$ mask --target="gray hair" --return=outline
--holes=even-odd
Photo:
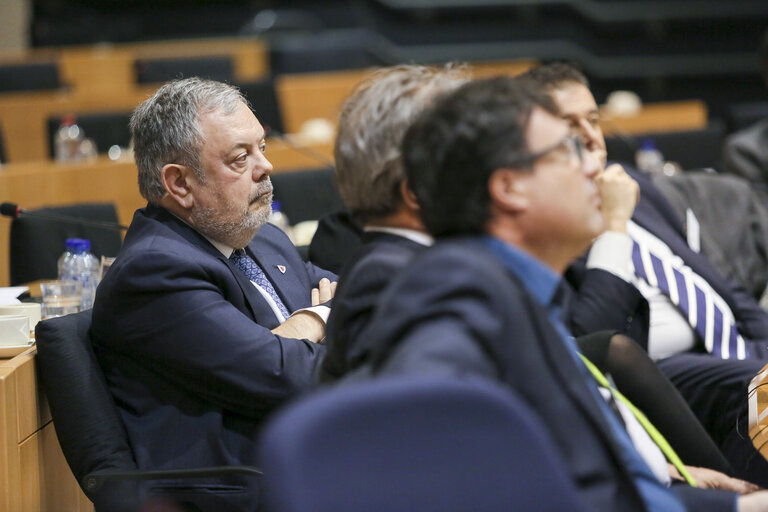
[[[355,218],[362,222],[395,212],[401,201],[399,186],[406,176],[401,155],[401,143],[407,129],[422,112],[439,95],[453,90],[468,80],[468,73],[465,67],[450,65],[440,68],[411,65],[401,65],[379,70],[358,85],[342,107],[334,150],[338,185],[341,197]]]
[[[171,81],[162,86],[154,95],[139,105],[133,113],[129,123],[138,175],[138,182],[141,195],[151,203],[158,203],[166,192],[161,179],[161,170],[166,164],[175,163],[192,167],[202,183],[206,181],[200,161],[200,152],[203,139],[198,119],[208,112],[219,111],[226,115],[233,113],[240,103],[249,104],[236,87],[223,83],[194,77]]]

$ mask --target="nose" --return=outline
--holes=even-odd
[[[597,127],[592,125],[592,123],[587,119],[579,119],[579,130],[584,146],[589,150],[595,149],[598,145],[599,135],[598,137]]]
[[[273,171],[273,167],[271,163],[261,151],[257,151],[257,157],[256,162],[254,166],[252,174],[253,176],[253,180],[257,182],[262,180],[265,176],[269,177]]]
[[[595,153],[588,151],[584,151],[583,155],[582,168],[583,171],[588,178],[593,179],[601,172],[602,168],[602,163]]]

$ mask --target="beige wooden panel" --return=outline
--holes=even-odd
[[[16,389],[17,399],[17,442],[20,443],[30,436],[42,426],[36,381],[36,374],[34,362],[34,349],[17,356],[7,363],[9,366],[12,362],[16,375],[17,385]]]
[[[18,457],[16,419],[16,384],[13,368],[5,367],[0,367],[0,510],[21,510],[21,469]]]
[[[539,63],[534,60],[514,60],[510,61],[498,61],[476,62],[471,63],[472,75],[475,78],[486,78],[500,75],[511,76],[515,76],[520,74],[537,65]]]
[[[335,124],[337,120],[340,106],[350,93],[356,84],[371,73],[371,69],[333,72],[297,74],[289,74],[278,76],[275,81],[278,99],[283,118],[286,133],[295,133],[299,131],[303,123],[309,119],[318,118],[331,120]]]
[[[707,126],[707,108],[705,103],[699,100],[650,103],[643,105],[642,109],[636,116],[624,117],[610,116],[605,110],[601,111],[601,125],[606,135],[621,134],[638,134],[671,131],[678,131],[702,129]]]
[[[59,71],[62,81],[72,87],[73,93],[77,95],[108,97],[120,96],[130,94],[135,85],[134,56],[132,52],[108,46],[96,46],[83,48],[63,49],[58,61],[59,65]]]
[[[40,461],[39,465],[41,512],[58,512],[63,510],[77,512],[93,512],[93,505],[83,493],[69,467],[58,442],[53,423],[49,423],[40,431],[36,435]]]
[[[121,96],[79,95],[69,92],[14,93],[0,96],[0,124],[3,130],[4,144],[7,160],[12,163],[47,159],[49,155],[48,148],[48,137],[46,123],[48,118],[69,113],[89,113],[119,111],[130,112],[149,95],[146,90],[138,90]]]
[[[115,93],[122,94],[135,86],[134,60],[144,58],[167,58],[224,55],[232,57],[236,81],[243,82],[257,80],[269,74],[269,61],[266,43],[256,37],[225,37],[200,39],[157,41],[123,44],[101,44],[52,48],[44,48],[0,51],[0,64],[14,64],[57,61],[63,82],[72,86],[75,93],[86,94],[90,91],[102,95]]]
[[[40,452],[39,433],[35,433],[19,444],[18,448],[21,473],[21,500],[22,506],[20,510],[24,512],[42,511],[42,493],[45,488],[41,486],[41,465],[42,461]],[[60,510],[68,510],[72,507],[65,508],[65,502],[60,502],[61,506]]]
[[[267,47],[262,40],[252,37],[230,37],[228,38],[215,38],[149,42],[121,45],[116,47],[131,52],[138,58],[163,58],[205,56],[228,55],[232,56],[236,80],[241,82],[257,80],[269,74],[269,63]]]

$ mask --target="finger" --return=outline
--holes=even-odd
[[[320,303],[324,303],[332,298],[331,287],[330,281],[326,278],[322,278],[319,283],[319,292]]]
[[[321,303],[320,300],[320,293],[318,288],[313,288],[311,291],[311,302],[312,306],[316,306]]]
[[[335,281],[333,282],[331,282],[331,297],[334,297],[336,292],[337,286],[338,283]]]

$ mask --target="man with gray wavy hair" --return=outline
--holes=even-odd
[[[401,154],[401,143],[405,132],[415,119],[440,95],[452,91],[467,80],[467,72],[463,68],[449,65],[443,68],[407,65],[381,69],[361,83],[342,106],[335,148],[337,182],[341,196],[353,217],[363,226],[362,246],[351,255],[345,267],[328,325],[327,336],[328,352],[323,362],[319,376],[322,381],[334,380],[358,367],[366,358],[366,354],[358,351],[357,337],[369,322],[379,295],[399,269],[414,255],[433,243],[419,217],[419,207],[408,186]]]
[[[169,82],[136,109],[130,122],[141,192],[149,204],[136,212],[120,253],[98,288],[93,313],[92,334],[96,352],[130,439],[139,469],[186,468],[257,463],[256,446],[259,425],[273,408],[309,387],[317,364],[325,353],[321,341],[328,308],[321,305],[332,298],[335,276],[303,261],[285,234],[267,222],[271,211],[272,191],[264,130],[240,92],[228,84],[194,78]],[[148,493],[190,503],[202,510],[256,510],[259,482],[237,477],[196,480],[193,493],[189,485],[171,483]]]

